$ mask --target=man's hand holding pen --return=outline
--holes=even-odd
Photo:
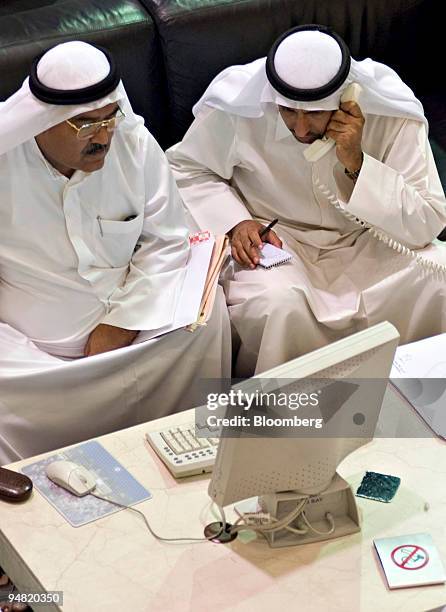
[[[250,220],[245,220],[236,225],[229,233],[231,240],[231,248],[232,256],[236,262],[245,267],[254,269],[259,262],[260,258],[259,252],[262,247],[264,242],[268,242],[277,247],[282,248],[282,243],[275,232],[271,228],[279,221],[275,218],[267,227],[258,221]]]

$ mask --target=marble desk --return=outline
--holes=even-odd
[[[111,516],[79,528],[72,528],[38,492],[34,492],[31,499],[19,506],[0,502],[0,563],[20,589],[28,591],[59,590],[64,592],[64,608],[35,606],[35,610],[62,610],[66,612],[129,610],[136,612],[172,612],[201,611],[268,612],[272,610],[324,612],[420,612],[446,604],[446,586],[435,586],[389,591],[372,543],[373,538],[425,532],[431,533],[444,562],[446,558],[446,442],[430,436],[412,437],[414,431],[424,427],[409,406],[388,389],[383,410],[402,438],[391,439],[377,438],[344,460],[338,472],[356,489],[367,469],[400,476],[403,481],[394,500],[388,504],[357,498],[363,517],[363,532],[333,541],[272,550],[262,538],[245,544],[238,539],[227,545],[208,543],[165,543],[155,540],[148,532],[140,517],[129,511],[121,511]],[[144,432],[190,421],[191,413],[180,414],[97,438],[153,494],[154,498],[139,505],[157,532],[167,537],[202,536],[204,526],[214,518],[207,494],[208,476],[192,477],[176,481],[144,441]],[[36,460],[36,457],[8,466],[14,469]]]

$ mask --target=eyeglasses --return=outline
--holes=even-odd
[[[78,140],[88,140],[98,133],[102,128],[106,128],[108,132],[113,132],[116,127],[124,120],[125,114],[118,108],[115,115],[111,118],[100,121],[85,123],[79,127],[70,121],[66,120],[67,124],[76,131]]]

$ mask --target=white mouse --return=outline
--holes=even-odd
[[[46,474],[50,480],[74,494],[78,496],[84,496],[91,492],[96,487],[96,479],[92,473],[84,467],[73,462],[64,460],[57,460],[47,465],[46,470]]]

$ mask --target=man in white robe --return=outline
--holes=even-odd
[[[446,249],[429,244],[446,225],[446,203],[427,137],[427,126],[420,102],[392,69],[369,59],[359,62],[351,58],[343,40],[323,26],[302,26],[289,31],[276,41],[268,57],[240,66],[229,67],[217,76],[194,108],[195,119],[182,141],[166,152],[185,203],[195,224],[219,233],[228,232],[232,238],[233,265],[226,271],[224,286],[232,323],[241,341],[236,371],[241,377],[260,372],[386,319],[398,328],[403,343],[446,331],[444,268],[434,273],[424,271],[445,262]],[[293,261],[273,269],[259,268],[260,230],[275,217],[280,222],[262,239],[293,253]],[[325,133],[337,143],[320,160],[310,163],[303,156],[309,145]],[[358,102],[339,102],[342,93],[354,81],[363,88]]]
[[[144,337],[173,323],[189,256],[188,230],[183,207],[164,153],[132,109],[111,57],[105,51],[78,41],[57,45],[36,60],[21,89],[0,105],[0,435],[0,464],[192,407],[199,400],[204,378],[230,377],[230,327],[223,295],[218,294],[209,323],[191,332],[181,329],[148,341]]]

